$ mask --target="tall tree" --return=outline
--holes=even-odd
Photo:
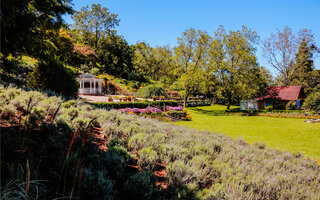
[[[178,65],[177,73],[179,76],[178,82],[182,88],[182,94],[184,98],[184,106],[188,98],[191,94],[199,91],[206,65],[208,65],[209,59],[209,53],[210,45],[212,38],[205,32],[200,30],[196,31],[195,29],[191,28],[182,33],[182,37],[178,38],[178,46],[174,48],[175,55],[175,59]]]
[[[257,65],[254,45],[259,39],[257,33],[243,26],[242,30],[226,32],[222,25],[216,32],[213,42],[211,44],[211,49],[210,53],[211,63],[210,65],[213,69],[221,86],[219,88],[223,97],[225,98],[229,108],[231,104],[243,98],[252,98],[264,87],[260,84],[264,84],[260,76],[262,76],[261,68]]]
[[[320,79],[318,76],[318,81],[314,81],[317,76],[317,72],[314,72],[315,68],[314,67],[313,55],[317,52],[317,48],[313,41],[305,37],[303,37],[299,47],[298,51],[295,56],[295,62],[296,72],[293,76],[292,80],[289,85],[300,85],[304,87],[304,91],[307,95],[308,94],[312,91],[313,88],[320,84]]]
[[[21,54],[28,54],[37,57],[41,54],[42,50],[48,42],[48,36],[46,32],[48,30],[59,30],[63,24],[62,14],[72,14],[73,10],[71,6],[70,0],[45,0],[47,1],[39,0],[1,0],[1,9],[0,13],[1,19],[1,52],[4,59],[10,54],[14,55]]]
[[[111,29],[119,25],[119,20],[117,14],[110,13],[109,8],[103,7],[99,4],[91,4],[91,10],[89,10],[89,6],[82,7],[80,11],[73,15],[72,18],[74,21],[73,27],[77,30],[80,37],[79,40],[84,43],[89,45],[93,47],[97,50],[98,48],[99,42],[102,38],[106,38],[107,35],[112,31]]]
[[[128,75],[134,70],[133,67],[132,61],[133,53],[134,52],[133,47],[128,45],[127,41],[121,36],[119,36],[113,33],[110,33],[106,38],[102,39],[101,40],[101,48],[96,51],[98,55],[98,61],[101,65],[100,71],[103,73],[107,73],[118,76],[124,78],[128,78]]]
[[[144,75],[149,77],[154,80],[158,80],[163,77],[168,75],[173,69],[174,65],[173,61],[173,57],[171,49],[167,46],[159,47],[152,48],[148,43],[144,42],[139,42],[135,45],[134,58],[134,64],[136,69]]]
[[[292,84],[293,79],[299,74],[299,68],[301,70],[306,64],[310,67],[312,64],[310,59],[311,51],[307,50],[313,43],[313,35],[311,31],[306,29],[300,31],[297,35],[293,34],[291,28],[285,27],[282,31],[278,30],[276,34],[272,33],[270,37],[265,40],[263,44],[263,55],[271,66],[272,66],[280,73],[278,79],[282,85],[288,85]]]

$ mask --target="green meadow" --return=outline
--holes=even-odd
[[[303,153],[305,157],[315,158],[315,159],[320,160],[320,124],[312,124],[304,123],[305,119],[280,118],[256,116],[242,116],[231,114],[225,114],[226,106],[216,105],[212,106],[208,106],[191,108],[187,108],[187,110],[191,115],[193,121],[180,121],[175,123],[176,125],[185,126],[201,130],[208,130],[217,133],[221,133],[236,138],[242,138],[251,143],[259,142],[261,143],[265,143],[268,148],[272,148],[284,150],[293,153]]]

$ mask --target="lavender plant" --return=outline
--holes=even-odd
[[[80,101],[71,100],[66,102],[59,98],[49,98],[44,94],[36,92],[10,89],[13,95],[9,95],[6,88],[0,88],[0,96],[6,100],[0,100],[0,113],[11,112],[21,109],[29,112],[26,117],[34,114],[34,119],[40,119],[45,131],[39,132],[48,138],[44,144],[44,150],[49,148],[56,153],[57,162],[46,160],[52,164],[51,170],[56,170],[59,174],[64,158],[63,154],[71,150],[69,163],[65,166],[63,176],[77,182],[83,190],[75,193],[83,197],[100,198],[105,194],[109,197],[116,197],[119,193],[126,194],[132,186],[134,179],[142,185],[144,178],[150,186],[142,187],[144,192],[132,190],[127,194],[138,195],[147,194],[148,198],[154,197],[155,182],[147,172],[140,176],[136,172],[128,171],[126,165],[133,162],[133,158],[128,157],[130,151],[136,152],[140,159],[136,162],[141,170],[154,170],[157,163],[167,163],[165,182],[169,185],[165,192],[155,198],[168,199],[176,198],[185,199],[320,199],[320,165],[316,161],[304,158],[301,154],[293,155],[287,152],[271,149],[260,143],[251,145],[242,139],[233,140],[225,135],[199,131],[174,125],[135,115],[128,115],[122,112],[114,110],[108,111],[101,109],[96,109]],[[101,136],[113,141],[106,152],[95,150],[96,145],[90,143],[84,146],[81,152],[77,145],[81,145],[81,140],[75,139],[74,143],[70,148],[62,142],[69,141],[75,131],[87,131],[89,126],[101,129]],[[42,118],[49,114],[56,113],[56,117],[49,124]],[[9,141],[11,133],[9,129],[5,129],[5,141]],[[69,181],[66,190],[71,190],[74,181]],[[86,187],[82,183],[92,183],[92,187]],[[97,186],[93,185],[99,181],[103,185]],[[100,174],[93,175],[97,168]],[[80,182],[81,173],[85,175]],[[56,111],[60,103],[62,108]],[[78,165],[80,159],[83,163]],[[128,196],[120,196],[124,199]],[[85,138],[90,141],[90,137]],[[5,166],[1,167],[6,170]]]

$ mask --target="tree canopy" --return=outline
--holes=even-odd
[[[47,30],[59,30],[63,24],[62,14],[72,14],[73,10],[71,6],[71,1],[67,0],[45,0],[47,1],[39,0],[3,0],[1,3],[1,51],[4,59],[10,54],[12,55],[27,54],[39,57],[42,49],[46,49],[46,45],[50,42]]]
[[[267,84],[266,80],[264,80],[263,72],[259,66],[258,66],[255,54],[256,49],[254,46],[259,39],[257,33],[243,26],[241,30],[235,31],[230,31],[227,33],[221,25],[215,33],[215,37],[211,45],[210,57],[211,55],[211,66],[218,79],[220,87],[219,88],[220,92],[228,104],[228,108],[233,103],[237,102],[241,99],[246,99],[251,98],[259,94],[260,90],[264,88]]]
[[[173,60],[172,59],[173,55],[172,54],[172,50],[167,46],[161,46],[153,48],[147,43],[145,42],[138,42],[134,47],[134,49],[135,47],[133,64],[134,64],[136,69],[144,75],[149,77],[154,80],[158,80],[162,77],[167,76],[172,70],[174,66]]]
[[[313,33],[307,29],[302,30],[296,35],[292,32],[291,28],[287,26],[282,30],[278,30],[276,34],[271,33],[270,37],[265,40],[263,44],[263,48],[264,56],[270,65],[276,69],[279,72],[278,81],[281,85],[301,84],[301,79],[304,79],[306,71],[313,71],[313,64],[312,57],[317,48],[315,45]]]
[[[84,7],[82,7],[80,11],[73,15],[72,18],[74,21],[73,27],[78,32],[79,40],[84,43],[89,45],[97,49],[100,44],[99,43],[100,40],[107,37],[107,35],[111,32],[114,27],[119,25],[120,20],[116,17],[119,16],[110,12],[108,8],[103,7],[99,4],[92,4],[90,10],[88,5]]]

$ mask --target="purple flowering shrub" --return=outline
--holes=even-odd
[[[146,108],[141,109],[137,108],[130,108],[118,109],[118,111],[121,111],[127,113],[131,113],[129,112],[136,114],[141,114],[139,113],[144,114],[158,113],[162,113],[162,111],[158,108],[152,107],[148,107]]]
[[[168,110],[181,111],[183,110],[183,106],[171,107],[173,106],[166,106],[167,111]]]

